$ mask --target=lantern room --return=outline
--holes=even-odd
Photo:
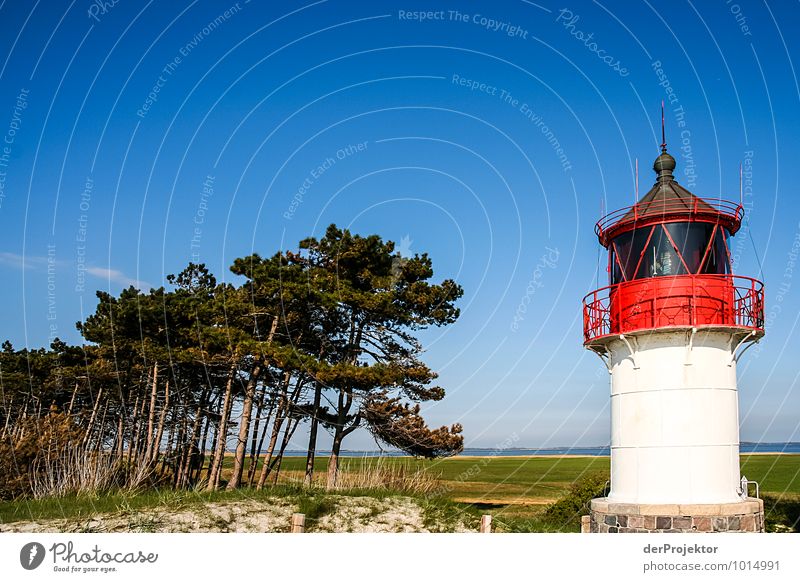
[[[601,218],[595,228],[599,241],[608,251],[609,286],[590,293],[584,300],[584,339],[587,346],[607,336],[642,330],[670,327],[732,326],[763,334],[763,286],[758,280],[733,275],[729,240],[741,227],[742,205],[720,199],[701,199],[682,187],[674,178],[675,160],[662,144],[662,151],[653,166],[657,176],[654,186],[634,206],[615,211]]]

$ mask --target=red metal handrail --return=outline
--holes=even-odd
[[[679,200],[662,200],[640,203],[613,211],[602,217],[595,225],[595,232],[601,241],[605,240],[608,230],[612,228],[616,230],[626,224],[639,222],[645,218],[656,221],[660,219],[678,215],[701,215],[716,214],[724,221],[728,221],[733,224],[739,224],[743,217],[743,205],[731,201],[720,199],[706,199],[695,197],[694,202],[691,208],[687,208],[685,201]]]
[[[604,337],[642,330],[676,327],[702,327],[707,326],[744,328],[763,332],[764,320],[764,294],[762,281],[748,277],[735,275],[682,275],[670,277],[657,277],[624,282],[602,288],[587,294],[583,301],[584,331],[585,343]],[[725,297],[714,297],[721,292]]]

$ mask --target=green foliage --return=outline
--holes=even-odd
[[[764,501],[765,523],[765,528],[767,532],[780,533],[800,533],[800,499],[796,495],[790,496],[782,495],[766,494],[762,496]]]
[[[463,290],[452,279],[435,284],[429,282],[433,275],[432,262],[426,254],[404,257],[396,253],[393,241],[384,241],[377,235],[362,237],[331,225],[321,239],[309,238],[300,242],[300,253],[287,255],[290,263],[304,267],[316,293],[315,300],[319,307],[316,328],[326,332],[315,376],[315,380],[334,392],[337,404],[334,409],[318,416],[325,427],[333,433],[333,448],[337,452],[343,438],[365,421],[376,439],[415,455],[431,457],[452,454],[463,447],[460,425],[431,431],[419,415],[419,408],[408,403],[442,399],[444,392],[440,387],[430,385],[437,375],[418,359],[422,349],[412,332],[433,325],[440,326],[454,322],[460,313],[454,302],[462,296]]]
[[[421,361],[422,347],[414,334],[427,326],[452,324],[460,314],[455,304],[464,291],[451,279],[434,284],[432,261],[427,255],[400,256],[393,242],[374,235],[364,237],[330,225],[322,238],[301,240],[296,251],[282,250],[266,258],[256,254],[235,259],[230,270],[239,277],[236,284],[220,283],[204,264],[191,263],[178,274],[166,276],[167,286],[143,291],[131,286],[116,295],[98,290],[96,309],[76,325],[86,343],[72,347],[56,338],[48,350],[16,350],[6,341],[0,351],[0,448],[7,471],[0,484],[0,495],[8,498],[32,493],[29,479],[38,444],[22,426],[32,418],[44,418],[49,408],[68,417],[77,442],[121,468],[123,482],[171,483],[179,489],[205,481],[211,489],[227,483],[240,485],[245,453],[257,448],[249,439],[256,425],[268,435],[271,463],[259,475],[258,485],[277,478],[283,452],[298,426],[305,422],[333,433],[333,448],[338,451],[345,437],[362,426],[372,431],[378,440],[422,457],[446,456],[462,450],[461,426],[428,428],[416,403],[443,399],[444,388],[434,385],[437,374]],[[221,475],[224,444],[231,433],[239,433],[235,468],[227,475]],[[67,494],[56,486],[63,463],[50,466],[48,488]],[[231,410],[243,411],[232,419]],[[215,441],[219,448],[205,447]]]
[[[579,525],[581,516],[589,513],[588,505],[592,498],[605,496],[608,477],[603,473],[592,473],[582,477],[570,486],[569,491],[559,500],[547,507],[543,515],[543,520],[551,525],[562,526]]]
[[[315,494],[306,494],[299,497],[297,501],[298,505],[298,512],[304,514],[307,522],[316,520],[334,510],[336,506],[335,502],[328,496],[321,493]]]
[[[363,413],[373,435],[388,444],[416,456],[433,459],[439,457],[455,455],[463,450],[462,425],[455,424],[451,427],[442,427],[432,430],[428,427],[420,415],[420,408],[418,404],[412,407],[396,398],[386,398],[384,394],[378,394],[368,399]]]

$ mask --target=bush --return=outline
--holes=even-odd
[[[561,498],[546,508],[543,515],[543,520],[551,525],[564,526],[571,526],[580,525],[581,516],[589,514],[589,502],[594,498],[605,496],[608,477],[605,473],[592,473],[583,477],[571,485],[568,492]]]
[[[298,512],[304,514],[307,521],[316,520],[332,511],[337,507],[333,500],[323,494],[317,495],[312,495],[299,496],[298,503]]]
[[[783,498],[779,496],[769,495],[763,495],[765,518],[765,531],[773,533],[785,533],[800,532],[800,499],[794,498]]]
[[[0,499],[8,500],[33,494],[34,483],[45,477],[44,472],[63,456],[63,452],[81,445],[83,433],[66,414],[51,412],[42,417],[26,419],[18,422],[13,431],[4,436],[0,443]]]

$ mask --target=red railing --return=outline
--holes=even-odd
[[[683,275],[670,277],[655,277],[625,282],[605,287],[589,293],[583,300],[584,330],[584,341],[588,342],[603,337],[641,330],[677,327],[727,326],[762,331],[764,324],[764,300],[763,283],[755,279],[733,275]]]
[[[743,207],[739,204],[731,201],[719,199],[706,199],[695,197],[691,209],[683,200],[659,200],[652,202],[640,203],[616,210],[602,217],[595,225],[595,232],[602,242],[607,238],[607,231],[611,228],[617,230],[625,225],[651,219],[660,220],[668,219],[672,216],[683,217],[687,215],[700,215],[707,214],[715,216],[735,227],[729,230],[734,233],[743,217]]]

